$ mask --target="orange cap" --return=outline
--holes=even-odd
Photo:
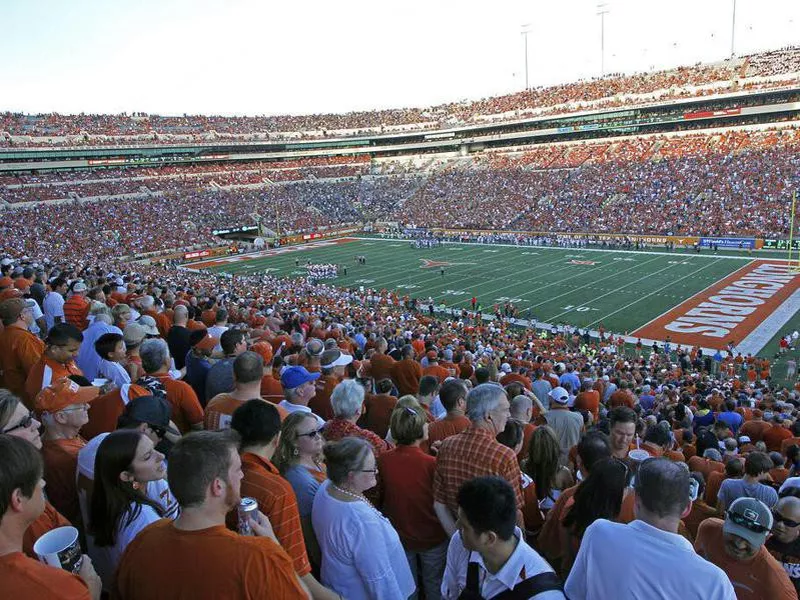
[[[263,341],[259,341],[251,346],[250,350],[259,354],[263,358],[265,365],[271,365],[273,358],[273,352],[271,344],[267,342]]]
[[[97,387],[82,387],[68,378],[64,377],[59,379],[51,385],[41,390],[37,396],[35,402],[35,407],[38,412],[43,413],[54,413],[76,404],[88,403],[96,397],[98,393]]]
[[[0,288],[3,288],[10,287],[14,285],[14,280],[10,277],[6,276],[0,278]]]

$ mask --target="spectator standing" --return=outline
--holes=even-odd
[[[580,414],[572,412],[568,409],[569,393],[562,387],[555,387],[549,394],[551,401],[549,410],[544,416],[547,423],[554,431],[559,442],[560,450],[559,463],[563,466],[568,465],[568,457],[570,449],[577,444],[580,439],[584,424],[583,419]]]
[[[485,475],[497,475],[507,480],[514,490],[518,512],[518,525],[525,525],[522,513],[523,499],[521,485],[521,471],[514,451],[498,442],[495,437],[504,430],[510,415],[510,404],[504,389],[497,384],[487,383],[476,386],[467,396],[467,414],[471,422],[470,426],[460,433],[444,440],[438,453],[434,483],[434,509],[445,531],[450,535],[456,532],[457,494],[462,484],[469,479]]]
[[[181,370],[186,366],[186,357],[191,348],[191,344],[190,339],[191,333],[187,326],[189,316],[187,307],[183,305],[176,305],[173,311],[173,322],[166,339],[168,344],[171,356],[174,358],[176,369]]]
[[[543,600],[556,600],[565,598],[560,581],[548,563],[525,542],[521,529],[516,526],[517,505],[514,491],[507,481],[495,476],[483,476],[464,483],[458,493],[458,530],[453,536],[448,546],[446,569],[441,588],[443,598],[447,600],[463,598],[492,598],[505,594],[510,597]]]
[[[759,499],[769,507],[774,506],[778,500],[778,495],[774,488],[761,482],[768,477],[773,466],[773,462],[767,454],[759,452],[750,452],[745,460],[745,475],[740,479],[726,479],[721,483],[718,494],[718,508],[724,512],[737,498],[746,497]]]
[[[65,300],[64,296],[67,290],[67,281],[61,277],[57,277],[50,282],[50,290],[45,296],[43,304],[43,311],[48,332],[55,324],[64,322],[64,306]]]
[[[465,430],[470,426],[470,422],[465,413],[467,405],[466,400],[469,389],[462,379],[450,379],[443,384],[439,391],[439,398],[446,412],[445,416],[441,419],[429,424],[428,433],[428,443],[431,448],[438,448],[437,443],[442,441]]]
[[[676,598],[698,600],[733,600],[737,597],[725,572],[699,557],[686,539],[677,533],[681,517],[688,513],[690,501],[689,472],[681,465],[663,458],[653,458],[642,463],[637,474],[635,485],[637,519],[630,524],[621,524],[602,519],[597,520],[586,529],[580,549],[565,586],[565,594],[572,600],[602,600],[618,597],[621,589],[630,597],[670,600]],[[620,561],[619,556],[623,554],[637,557],[631,561]]]
[[[391,448],[390,444],[371,431],[361,428],[356,424],[362,413],[365,394],[364,387],[354,380],[344,380],[336,386],[331,396],[331,403],[333,407],[334,418],[327,422],[323,429],[323,436],[327,442],[337,441],[346,437],[356,437],[366,440],[373,448],[376,458]]]
[[[311,373],[303,367],[287,367],[281,375],[281,381],[284,391],[284,399],[278,405],[289,413],[298,412],[302,412],[314,416],[317,420],[319,429],[325,425],[325,420],[311,411],[308,405],[310,401],[316,393],[315,381],[320,377],[320,373]]]
[[[381,510],[399,533],[416,585],[424,590],[426,600],[435,600],[439,598],[446,557],[448,538],[433,509],[433,478],[437,461],[421,449],[420,444],[427,439],[428,424],[426,411],[419,405],[411,406],[405,405],[392,412],[390,427],[393,439],[397,446],[379,457]]]
[[[167,344],[163,339],[153,338],[143,342],[140,351],[142,363],[146,376],[137,381],[138,384],[151,390],[155,395],[163,393],[171,408],[171,419],[182,434],[203,428],[204,412],[194,391],[186,382],[174,379],[170,374],[171,359]]]
[[[292,487],[296,497],[308,556],[317,573],[321,562],[319,546],[313,530],[311,518],[314,498],[322,482],[326,480],[326,470],[322,458],[323,438],[316,419],[312,413],[296,412],[288,415],[282,424],[279,445],[276,452],[275,463]]]
[[[207,404],[205,393],[208,374],[211,368],[210,358],[213,350],[219,340],[208,334],[206,328],[192,330],[190,334],[190,350],[185,357],[186,373],[183,380],[190,385],[195,392],[204,408]]]
[[[306,551],[296,497],[289,482],[280,475],[272,460],[279,443],[281,426],[280,414],[275,406],[259,399],[252,399],[240,405],[233,413],[230,426],[241,438],[240,451],[244,476],[241,483],[241,495],[255,499],[258,503],[258,508],[269,520],[278,542],[290,557],[297,575],[308,588],[314,599],[338,600],[338,595],[320,585],[311,572],[311,565]],[[235,509],[228,516],[228,524],[236,526],[238,515]],[[246,353],[236,358],[241,359]]]
[[[63,377],[40,392],[35,401],[36,411],[40,414],[45,428],[42,438],[42,450],[45,478],[48,483],[48,497],[58,511],[73,523],[81,523],[81,518],[75,478],[79,450],[87,443],[79,436],[79,429],[88,422],[88,411],[87,396],[93,397],[93,388],[82,388],[70,380]]]
[[[251,399],[260,399],[260,391],[264,365],[260,355],[251,351],[247,351],[237,356],[233,363],[234,391],[219,394],[210,400],[205,409],[204,426],[206,430],[226,429],[230,427],[231,418],[235,410]]]
[[[4,541],[0,549],[0,595],[4,598],[35,598],[39,600],[71,599],[80,600],[99,600],[101,592],[101,582],[94,569],[90,558],[84,555],[79,573],[75,575],[65,570],[48,565],[28,557],[22,553],[24,532],[39,518],[45,507],[44,487],[42,458],[34,447],[27,441],[16,436],[0,435],[0,454],[3,458],[0,469],[0,536]]]
[[[234,390],[233,373],[233,362],[236,357],[248,349],[245,331],[238,329],[229,329],[222,334],[219,342],[224,355],[223,359],[215,362],[208,372],[206,378],[205,401],[208,402],[219,393],[228,392]]]
[[[194,432],[180,439],[172,450],[168,472],[169,485],[181,507],[181,515],[174,521],[162,520],[145,529],[128,545],[117,572],[114,595],[124,600],[149,600],[153,598],[183,596],[197,597],[308,598],[308,593],[294,571],[290,557],[274,540],[268,520],[260,513],[250,522],[255,536],[242,536],[225,528],[226,515],[238,506],[240,499],[240,486],[243,475],[236,436],[226,432]]]
[[[617,407],[609,412],[610,433],[609,437],[611,450],[614,457],[620,460],[627,460],[630,446],[634,439],[636,432],[636,427],[638,419],[636,413],[631,409],[627,407]]]
[[[321,582],[348,600],[406,600],[416,589],[398,534],[387,519],[366,500],[362,493],[376,485],[376,460],[369,442],[356,438],[346,438],[324,447],[329,480],[323,483],[315,497],[312,515],[313,525],[322,553]]]
[[[408,344],[402,347],[401,358],[392,365],[391,377],[398,390],[399,396],[416,394],[419,389],[419,383],[423,373],[422,366],[414,359],[415,351],[412,345]]]
[[[88,291],[87,285],[82,280],[77,280],[71,284],[71,293],[69,297],[65,302],[63,306],[64,317],[66,322],[71,324],[81,330],[85,330],[88,325],[87,316],[89,315],[90,303],[86,296]]]
[[[110,333],[116,333],[121,335],[123,333],[121,329],[112,325],[112,319],[111,312],[106,306],[102,306],[92,311],[92,323],[83,332],[84,339],[79,351],[76,361],[86,378],[91,381],[98,377],[98,371],[101,359],[97,353],[94,344],[103,334]]]
[[[800,498],[792,496],[787,496],[780,499],[772,511],[774,522],[772,534],[766,543],[766,548],[783,567],[795,587],[795,591],[800,593]]]
[[[110,591],[113,575],[125,549],[141,530],[164,516],[164,508],[157,502],[147,496],[148,484],[153,481],[163,480],[166,476],[166,465],[163,454],[155,450],[153,441],[139,430],[123,429],[104,436],[97,449],[91,498],[91,509],[88,527],[92,534],[93,542],[89,547],[92,558],[103,581],[103,588]]]
[[[25,400],[25,386],[27,378],[30,372],[40,359],[45,349],[45,343],[27,329],[32,322],[32,312],[26,305],[25,300],[18,298],[10,298],[0,302],[0,318],[4,327],[0,334],[0,385]],[[27,401],[32,406],[32,398]]]
[[[780,563],[773,557],[765,546],[765,542],[774,522],[770,509],[762,501],[749,497],[742,497],[733,501],[726,512],[725,521],[712,517],[701,522],[694,546],[698,554],[724,571],[736,589],[738,600],[754,600],[763,598],[773,600],[789,600],[798,598],[794,586]]]

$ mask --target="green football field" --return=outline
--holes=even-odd
[[[601,322],[607,331],[618,333],[631,332],[745,265],[753,257],[737,252],[717,255],[679,250],[668,253],[657,247],[643,252],[466,244],[448,244],[428,249],[413,249],[408,241],[350,238],[282,248],[259,258],[245,256],[210,269],[236,274],[266,273],[284,277],[306,277],[306,261],[316,264],[331,263],[339,266],[339,277],[323,281],[340,287],[357,288],[392,289],[403,295],[424,299],[431,298],[447,307],[468,308],[472,297],[476,296],[485,315],[491,313],[494,303],[511,302],[519,309],[519,317],[535,319],[541,323],[564,323],[596,330]],[[760,353],[772,355],[777,347],[777,336]],[[360,265],[353,259],[357,254],[366,257],[366,265]],[[785,327],[799,326],[797,313]]]
[[[595,329],[601,322],[607,330],[621,333],[633,330],[744,265],[746,260],[738,257],[695,255],[677,251],[672,254],[531,247],[512,247],[460,244],[449,244],[429,249],[414,249],[405,241],[360,239],[351,242],[327,246],[302,246],[292,251],[213,268],[235,274],[267,272],[274,276],[306,276],[305,262],[338,264],[339,276],[326,282],[339,286],[397,290],[400,294],[426,299],[430,297],[448,307],[468,307],[474,295],[485,313],[489,313],[495,303],[513,302],[522,317],[529,315],[541,322],[570,324]],[[366,265],[358,265],[354,259],[355,254],[366,256]]]

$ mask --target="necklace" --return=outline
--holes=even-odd
[[[331,481],[330,485],[336,490],[342,494],[356,499],[364,502],[374,511],[380,516],[383,516],[366,497],[362,494],[356,494],[348,490],[343,489],[336,485]]]

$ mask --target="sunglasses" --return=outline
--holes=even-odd
[[[791,527],[795,527],[800,526],[800,522],[791,520],[783,516],[777,512],[773,511],[773,516],[775,523],[781,522],[785,524],[786,526]]]
[[[760,524],[742,515],[728,511],[725,516],[733,523],[742,526],[751,531],[761,534],[769,532],[770,528]]]
[[[32,412],[25,417],[16,425],[7,429],[3,430],[2,429],[2,433],[9,433],[14,431],[18,429],[24,429],[30,427],[33,422],[35,418],[34,413]]]

